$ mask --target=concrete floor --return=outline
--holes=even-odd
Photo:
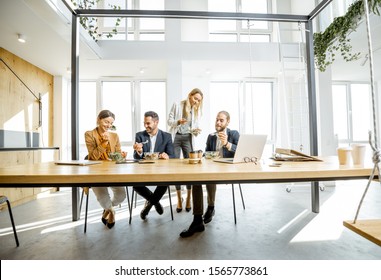
[[[234,224],[232,202],[231,185],[219,185],[217,191],[216,214],[212,222],[206,226],[206,230],[186,239],[179,238],[179,233],[189,225],[192,219],[192,214],[187,212],[175,213],[176,194],[172,192],[174,220],[170,218],[169,200],[166,195],[162,202],[165,207],[165,214],[161,217],[152,209],[147,220],[143,221],[138,217],[144,201],[138,200],[137,206],[133,211],[132,224],[128,225],[128,210],[126,202],[116,210],[116,226],[109,231],[100,221],[101,210],[91,190],[90,195],[89,217],[87,233],[83,232],[83,218],[76,222],[71,222],[71,189],[63,188],[56,193],[42,195],[39,199],[13,208],[14,215],[21,247],[16,248],[7,210],[0,213],[0,260],[96,260],[100,259],[111,260],[175,260],[201,260],[205,259],[218,260],[360,260],[381,259],[381,248],[346,228],[342,224],[343,220],[353,220],[360,199],[366,184],[366,180],[336,182],[336,187],[326,187],[321,193],[320,214],[311,213],[310,190],[308,185],[294,185],[290,193],[286,192],[285,184],[251,184],[242,185],[246,206],[244,211],[236,184],[237,225]],[[370,188],[362,207],[359,219],[381,218],[381,186],[375,182]]]

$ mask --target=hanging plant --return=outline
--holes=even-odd
[[[326,28],[324,32],[320,32],[314,33],[314,51],[316,68],[323,72],[324,72],[328,66],[334,62],[336,54],[339,53],[343,58],[347,62],[355,60],[360,57],[360,53],[353,53],[349,38],[348,37],[351,32],[355,31],[365,14],[364,4],[363,0],[358,0],[349,6],[347,13],[343,16],[335,18],[331,24]],[[368,0],[369,10],[375,14],[380,15],[379,11],[379,7],[381,7],[381,0]]]
[[[88,33],[94,41],[98,42],[98,39],[102,37],[102,33],[99,32],[98,25],[98,18],[94,17],[80,17],[79,21],[82,26]],[[80,9],[88,9],[97,8],[97,4],[102,0],[71,0],[74,6],[78,7]],[[120,24],[121,22],[121,18],[116,18],[115,25],[115,26],[110,33],[109,31],[106,35],[107,38],[111,38],[118,33],[117,28]],[[107,5],[114,10],[120,10],[120,6],[109,4]]]

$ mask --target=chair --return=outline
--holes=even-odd
[[[234,188],[234,184],[232,184],[232,193],[233,205],[234,217],[234,221],[236,225],[237,222],[236,215],[235,198]],[[242,203],[244,211],[245,210],[245,206],[244,199],[241,187],[241,185],[239,182],[239,187]]]
[[[130,215],[129,220],[129,224],[131,224],[132,218],[132,207],[134,200],[134,196],[135,198],[135,206],[136,208],[136,203],[137,197],[136,192],[135,192],[133,186],[132,189],[131,202],[129,204],[129,211]],[[170,186],[168,186],[168,190],[169,202],[171,213],[171,219],[174,220],[173,216],[173,212],[171,199]],[[129,199],[129,195],[127,187],[126,186],[127,198],[128,199]],[[135,194],[135,197],[134,195]]]
[[[87,232],[87,225],[88,209],[89,191],[91,187],[82,187],[82,191],[80,203],[80,207],[79,211],[81,214],[81,210],[83,201],[84,194],[86,194],[86,198],[85,213],[84,234],[85,233]],[[128,208],[130,212],[131,210],[130,211],[131,208],[130,203],[128,190],[128,186],[126,186],[126,192],[128,204]],[[84,159],[87,160],[88,160],[88,155],[86,155]]]
[[[7,197],[2,195],[0,195],[0,205],[4,203],[7,203],[7,205],[10,217],[13,230],[16,243],[17,247],[19,247],[19,242],[17,234],[16,229],[14,222],[13,216],[11,208],[11,205]]]
[[[84,232],[85,234],[87,231],[87,225],[88,209],[89,191],[91,187],[82,187],[82,191],[80,203],[80,208],[79,212],[81,212],[81,211],[83,200],[84,195],[86,194],[85,214]],[[131,208],[130,203],[128,190],[128,186],[126,186],[126,193],[127,197],[126,197],[128,204],[128,208],[130,212],[131,210],[130,211]]]

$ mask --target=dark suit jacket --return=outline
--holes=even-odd
[[[224,146],[223,151],[223,158],[232,158],[234,157],[238,142],[240,136],[238,131],[227,128],[228,142],[232,144],[231,146],[231,150],[230,151],[226,148]],[[217,137],[218,136],[209,134],[207,139],[205,152],[206,151],[216,151]]]
[[[174,149],[172,141],[172,137],[170,133],[165,132],[161,130],[158,130],[158,132],[156,142],[154,149],[154,152],[158,152],[160,153],[164,152],[168,154],[169,158],[175,158]],[[136,141],[134,142],[141,143],[148,140],[148,143],[144,144],[143,147],[143,151],[142,155],[139,155],[135,150],[134,153],[134,157],[135,159],[139,159],[143,158],[144,154],[144,152],[149,152],[151,147],[151,143],[149,134],[145,131],[141,131],[141,132],[136,133],[135,140]]]

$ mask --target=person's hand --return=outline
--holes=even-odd
[[[108,144],[109,140],[109,134],[110,133],[106,132],[102,134],[101,137],[101,146],[104,148],[106,148]]]
[[[107,131],[105,132],[101,135],[102,139],[102,141],[107,142],[109,139],[109,134]]]
[[[181,118],[183,119],[178,120],[178,124],[181,125],[183,125],[187,123],[187,120],[185,118]]]
[[[193,135],[198,136],[201,132],[202,130],[200,128],[196,128],[192,130],[192,134],[195,134]]]
[[[228,139],[227,134],[226,134],[223,132],[218,132],[217,136],[218,136],[223,146],[224,146],[228,143]]]
[[[137,153],[141,154],[143,151],[143,144],[141,143],[135,142],[135,145],[134,143],[133,148]]]
[[[167,155],[165,152],[159,154],[159,159],[167,159],[165,160],[169,159],[168,153]]]
[[[127,152],[123,151],[122,150],[121,154],[123,158],[126,158],[127,156]]]

